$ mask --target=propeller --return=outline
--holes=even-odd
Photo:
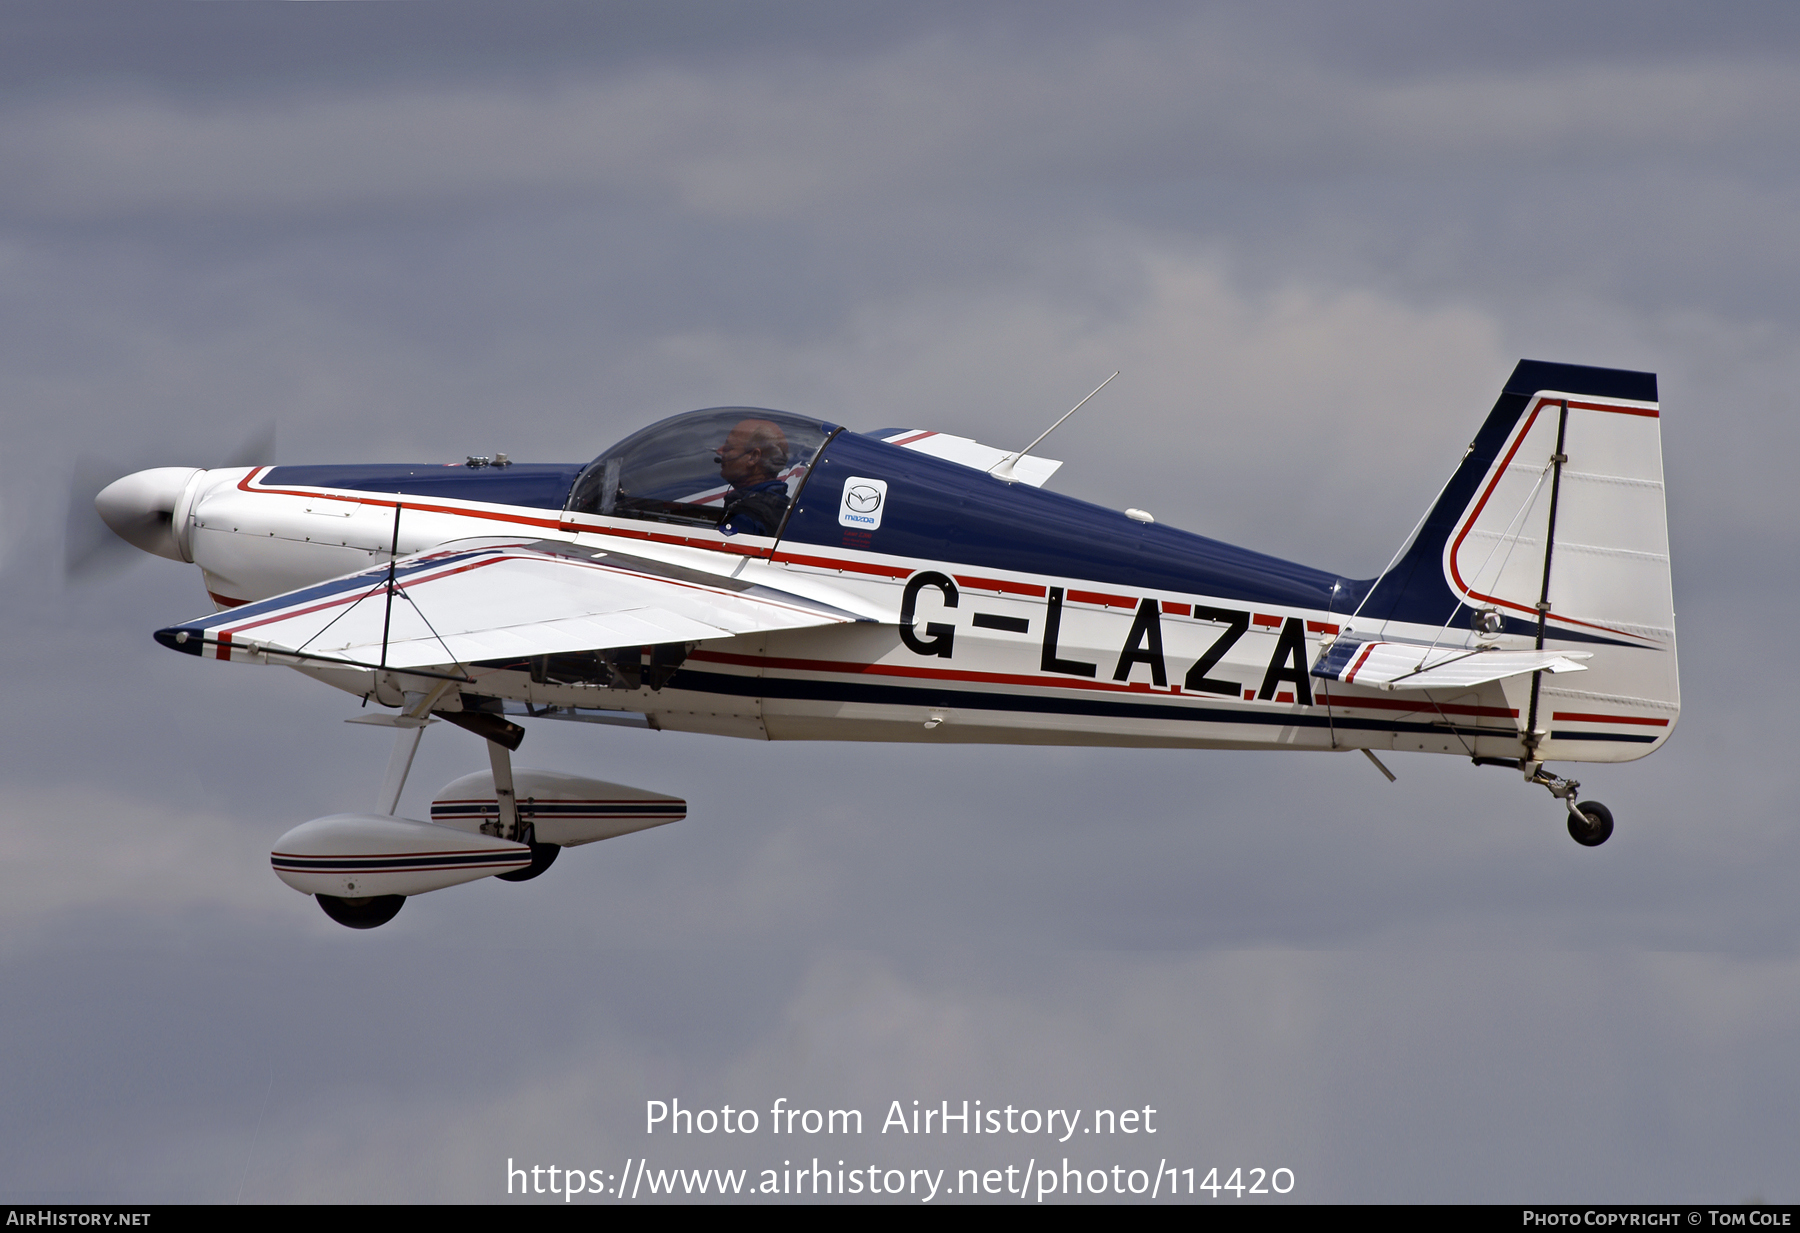
[[[117,574],[138,560],[140,551],[166,556],[175,505],[195,467],[141,469],[125,467],[95,455],[85,454],[77,458],[69,484],[64,526],[64,582],[84,581]],[[271,423],[245,440],[226,460],[212,465],[218,468],[237,468],[270,464],[275,453],[276,425]]]

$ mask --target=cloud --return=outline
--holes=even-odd
[[[498,1198],[506,1156],[607,1167],[643,1151],[642,1101],[859,1103],[956,1098],[1156,1105],[1192,1163],[1278,1161],[1300,1170],[1304,1198],[1776,1197],[1794,1154],[1793,770],[1758,615],[1789,607],[1795,418],[1790,42],[1646,41],[1636,21],[1506,12],[1499,31],[1383,8],[1328,22],[1143,8],[1071,24],[1035,4],[1013,25],[932,18],[883,38],[663,41],[655,53],[472,56],[385,71],[380,51],[214,87],[112,85],[53,70],[0,99],[0,292],[10,468],[5,481],[10,742],[0,834],[6,977],[4,1114],[9,1192],[54,1184],[60,1197],[276,1198]],[[205,608],[195,573],[156,561],[117,581],[59,591],[27,566],[50,538],[31,527],[76,451],[204,462],[278,419],[283,462],[586,457],[654,418],[712,403],[763,402],[865,428],[920,425],[1021,445],[1116,367],[1124,376],[1046,443],[1061,491],[1327,568],[1373,573],[1419,514],[1521,355],[1660,372],[1688,706],[1678,737],[1649,763],[1583,773],[1621,822],[1606,850],[1576,851],[1552,802],[1504,773],[1403,755],[1396,785],[1349,761],[1160,751],[790,746],[538,724],[527,759],[689,795],[687,822],[568,854],[545,880],[431,894],[373,935],[341,930],[267,871],[274,836],[305,817],[364,804],[387,744],[339,722],[354,704],[281,671],[199,665],[150,645],[145,631]],[[408,804],[481,763],[478,742],[440,726],[419,757]],[[796,785],[770,807],[740,785]]]
[[[660,202],[702,218],[805,218],[892,201],[1004,191],[1011,197],[1095,176],[1151,183],[1233,175],[1304,177],[1354,168],[1359,174],[1546,163],[1583,168],[1594,160],[1704,158],[1792,140],[1779,118],[1800,103],[1789,64],[1747,57],[1378,74],[1333,69],[1287,47],[1247,58],[1236,37],[1215,23],[1199,21],[1075,38],[1013,54],[936,29],[871,52],[775,55],[687,67],[667,62],[566,71],[542,82],[429,80],[194,101],[156,94],[30,96],[0,113],[0,151],[14,170],[0,199],[29,214],[92,218],[171,212],[282,217],[577,194]]]
[[[256,916],[290,909],[288,888],[244,875],[244,871],[266,861],[267,839],[258,832],[203,810],[174,808],[146,801],[131,793],[77,784],[51,788],[14,782],[0,801],[0,933],[12,943],[65,924],[68,919],[98,910],[143,913],[224,909]]]
[[[1800,972],[1792,958],[1736,961],[1699,953],[1589,954],[1511,947],[1496,952],[1409,942],[1373,950],[1248,948],[1175,956],[1027,952],[923,964],[877,953],[822,949],[785,990],[776,1018],[714,1055],[673,1054],[651,1037],[593,1024],[565,1049],[537,1053],[498,1085],[446,1074],[440,1083],[370,1092],[362,1084],[280,1070],[254,1145],[187,1130],[133,1161],[149,1175],[182,1178],[181,1196],[226,1198],[242,1175],[249,1201],[496,1201],[506,1194],[506,1162],[622,1172],[625,1160],[647,1157],[652,1167],[779,1168],[784,1160],[977,1170],[1038,1163],[1154,1169],[1158,1157],[1187,1166],[1292,1168],[1298,1197],[1315,1201],[1519,1201],[1675,1201],[1694,1192],[1693,1178],[1733,1198],[1790,1199],[1791,1130],[1746,1145],[1731,1122],[1760,1089],[1778,1106],[1800,1081],[1784,1045],[1800,1022]],[[963,1107],[1065,1110],[1083,1118],[1074,1135],[915,1135],[884,1124],[891,1109]],[[647,1133],[646,1101],[756,1110],[759,1132],[749,1135]],[[788,1108],[860,1109],[862,1134],[775,1135],[769,1112],[780,1098]],[[1093,1110],[1149,1109],[1156,1135],[1094,1134]],[[253,1107],[262,1102],[261,1082],[239,1094]]]
[[[1378,570],[1447,476],[1513,367],[1496,320],[1466,302],[1419,307],[1369,291],[1294,282],[1259,291],[1238,285],[1208,249],[1151,236],[1092,246],[1076,257],[1094,279],[1118,287],[1103,314],[1089,298],[1060,302],[1054,287],[1026,282],[927,292],[867,303],[828,336],[792,344],[742,333],[678,332],[662,336],[631,363],[646,385],[658,371],[722,392],[732,384],[850,420],[855,428],[923,427],[979,437],[997,446],[1020,447],[1116,368],[1123,376],[1039,449],[1067,463],[1052,487],[1107,504],[1144,506],[1165,521],[1215,537],[1351,572]],[[1335,512],[1351,502],[1359,511],[1351,526]]]

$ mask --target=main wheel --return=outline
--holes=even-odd
[[[529,845],[532,856],[531,863],[526,867],[495,875],[496,879],[512,882],[521,882],[533,879],[545,872],[555,861],[561,849],[559,845],[531,841]]]
[[[406,896],[390,895],[350,898],[316,894],[316,898],[320,906],[331,919],[344,926],[356,929],[372,929],[390,921],[402,909]]]
[[[1583,846],[1594,847],[1604,843],[1612,834],[1614,827],[1613,817],[1609,809],[1598,801],[1581,802],[1577,807],[1580,813],[1588,822],[1584,828],[1573,814],[1569,815],[1568,827],[1571,837]]]

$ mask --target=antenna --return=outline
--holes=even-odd
[[[1009,484],[1017,482],[1019,478],[1014,471],[1015,464],[1046,438],[1058,427],[1096,395],[1113,379],[1121,374],[1116,371],[1022,450],[1008,455],[989,470],[988,474]]]

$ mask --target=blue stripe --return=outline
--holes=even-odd
[[[1658,384],[1656,375],[1652,373],[1521,359],[1504,387],[1506,392],[1528,397],[1542,390],[1555,390],[1577,395],[1653,403],[1658,401]]]
[[[1602,741],[1636,743],[1654,743],[1659,736],[1624,733],[1603,733],[1564,731],[1552,731],[1549,736],[1553,740],[1582,741]]]
[[[449,868],[500,863],[527,863],[531,860],[530,852],[499,851],[453,855],[375,856],[351,858],[334,858],[270,857],[274,868],[297,872],[316,871],[399,871],[424,868]]]
[[[522,816],[538,818],[600,818],[671,815],[685,813],[685,803],[603,806],[558,806],[539,803],[534,804],[521,801],[517,806]],[[498,804],[481,805],[432,806],[432,818],[498,817]]]
[[[258,482],[266,487],[304,487],[335,491],[425,497],[550,510],[563,509],[574,482],[587,465],[579,463],[530,464],[513,463],[506,466],[473,468],[458,464],[438,465],[374,464],[286,466],[272,468]]]
[[[733,696],[913,706],[1020,713],[1058,714],[1111,718],[1213,723],[1261,728],[1294,727],[1375,732],[1517,738],[1517,729],[1461,725],[1445,720],[1424,722],[1375,719],[1345,715],[1334,709],[1327,716],[1317,707],[1307,714],[1259,709],[1230,709],[1204,705],[1116,701],[1092,698],[1062,698],[926,687],[705,673],[683,668],[666,688]],[[1619,733],[1584,733],[1552,731],[1553,740],[1602,741],[1653,743],[1658,737]]]
[[[248,619],[280,612],[329,598],[373,589],[387,578],[388,565],[380,565],[356,574],[241,606],[160,630],[153,635],[159,643],[192,654],[201,654],[201,639],[191,636],[184,642],[176,642],[176,634],[184,632],[192,634]],[[485,548],[436,556],[428,560],[400,564],[395,571],[396,581],[405,580],[422,572],[439,569],[479,557],[506,551],[498,548]]]
[[[1363,731],[1517,737],[1517,729],[1464,726],[1445,721],[1403,722],[1346,716],[1334,710],[1329,717],[1319,707],[1306,714],[1260,709],[1228,709],[1215,706],[1035,696],[955,689],[703,673],[683,668],[666,688],[736,696],[929,707],[1004,712],[1074,715],[1112,718],[1214,723],[1262,728],[1275,727],[1334,728]]]

